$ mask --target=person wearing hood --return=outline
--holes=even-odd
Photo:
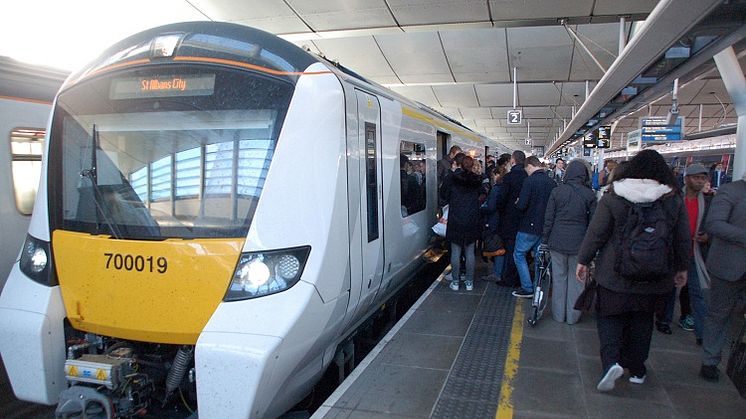
[[[481,236],[480,221],[480,210],[479,195],[481,188],[481,176],[473,172],[475,162],[470,156],[462,155],[456,157],[457,168],[446,180],[444,184],[444,198],[449,206],[448,225],[446,232],[446,238],[451,242],[451,264],[453,273],[450,288],[456,292],[459,288],[459,277],[461,257],[463,251],[466,265],[465,286],[467,291],[472,291],[475,268],[475,243]]]
[[[603,373],[597,387],[600,392],[613,390],[616,381],[624,374],[624,368],[629,369],[631,383],[638,384],[644,383],[646,376],[645,362],[648,358],[653,329],[653,318],[655,312],[665,306],[667,296],[675,285],[680,287],[686,284],[691,248],[689,222],[684,202],[676,187],[676,181],[662,156],[653,150],[648,149],[640,152],[630,161],[624,171],[616,176],[609,191],[599,202],[579,251],[576,273],[578,280],[583,282],[587,279],[589,263],[596,259],[595,276],[597,284],[597,324]],[[623,260],[623,255],[630,255],[627,245],[632,238],[625,234],[634,234],[639,230],[628,230],[627,219],[639,210],[643,205],[661,210],[667,227],[661,231],[668,232],[665,250],[668,256],[663,267],[668,272],[650,277],[639,277],[623,276],[620,272],[629,268],[628,260]]]
[[[590,174],[585,162],[581,159],[574,159],[567,166],[563,180],[558,187],[552,190],[547,204],[542,237],[542,243],[547,245],[551,253],[553,282],[552,289],[552,316],[556,321],[574,324],[578,322],[582,312],[573,308],[575,302],[584,289],[583,285],[574,279],[580,246],[596,207],[597,201],[594,193],[590,186]]]

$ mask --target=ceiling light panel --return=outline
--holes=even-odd
[[[550,1],[542,0],[489,0],[491,9],[493,20],[497,21],[510,20],[531,20],[539,18],[549,18],[590,16],[592,10],[593,0],[554,0]]]
[[[430,86],[392,86],[391,89],[400,94],[408,98],[432,107],[440,106]]]
[[[418,32],[416,33],[404,33],[393,35],[382,35],[375,38],[396,73],[404,83],[425,83],[452,82],[453,78],[448,67],[437,33],[433,32]]]
[[[596,24],[578,25],[575,27],[580,38],[596,59],[607,69],[611,66],[618,54],[619,23],[607,23],[605,24]],[[584,49],[580,45],[576,44],[574,49],[571,70],[569,79],[573,81],[598,80],[603,76],[603,73]],[[564,36],[570,36],[566,32]]]
[[[505,83],[506,84],[480,84],[476,85],[476,89],[479,101],[482,106],[508,106],[512,107],[513,99],[513,85]]]
[[[546,26],[542,27],[507,28],[507,36],[510,65],[517,67],[517,82],[534,81],[567,81],[570,69],[572,48],[572,43],[568,35],[562,27],[556,26]]]
[[[473,85],[469,84],[460,84],[458,85],[438,85],[432,86],[439,103],[443,106],[464,107],[479,107]]]
[[[189,0],[193,6],[214,20],[238,23],[278,34],[298,32],[310,32],[309,28],[302,21],[284,2],[273,2],[254,0],[237,2],[233,0]]]
[[[555,86],[551,83],[519,83],[518,90],[518,104],[521,106],[546,106],[559,105],[560,99],[560,94]]]
[[[334,60],[358,73],[366,76],[379,83],[385,84],[390,83],[399,83],[399,80],[394,73],[376,44],[373,37],[368,36],[364,37],[360,37],[337,39],[325,39],[313,41],[318,46],[327,59]],[[361,54],[360,51],[365,51],[365,54]]]
[[[593,15],[618,15],[644,13],[649,13],[655,7],[659,0],[626,0],[622,1],[616,0],[596,0],[593,10]]]
[[[411,25],[419,25],[436,24],[458,22],[458,23],[471,22],[488,21],[489,17],[486,2],[469,0],[436,0],[432,1],[414,0],[388,0],[388,3],[399,24],[404,26]]]
[[[457,82],[510,82],[510,74],[507,59],[507,52],[505,38],[505,30],[501,28],[492,28],[488,29],[450,30],[440,32],[441,37],[448,60]]]
[[[342,30],[356,28],[370,28],[390,26],[396,26],[395,22],[383,1],[354,0],[317,0],[313,1],[293,0],[286,0],[294,8],[311,27],[315,31]]]

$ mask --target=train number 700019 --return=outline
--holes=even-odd
[[[124,270],[142,272],[156,272],[162,274],[166,272],[168,268],[168,263],[166,258],[161,256],[160,257],[136,255],[113,253],[104,253],[106,260],[105,268],[107,269]]]

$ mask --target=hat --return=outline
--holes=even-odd
[[[700,164],[693,164],[685,168],[685,176],[688,176],[700,174],[706,174],[709,172],[708,171],[705,167]]]

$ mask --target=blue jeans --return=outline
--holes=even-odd
[[[526,256],[529,251],[533,251],[534,255],[538,255],[538,249],[540,242],[540,236],[522,232],[517,232],[515,248],[513,255],[516,268],[519,274],[522,289],[528,292],[533,292],[533,284],[528,267]],[[538,272],[538,263],[535,267],[535,272]],[[538,258],[535,257],[535,261],[538,262]]]
[[[504,255],[502,256],[495,256],[494,258],[493,269],[494,274],[498,277],[501,277],[504,269],[505,261],[505,257]]]
[[[451,269],[452,281],[458,283],[460,276],[460,262],[462,250],[464,251],[466,269],[465,282],[466,285],[473,284],[476,261],[475,260],[475,242],[467,244],[463,248],[458,244],[451,242],[451,263],[452,271]]]
[[[695,335],[697,339],[702,339],[707,310],[707,306],[704,294],[704,290],[702,290],[696,267],[696,263],[692,259],[688,272],[688,277],[687,284],[689,289],[690,305],[694,320]]]

